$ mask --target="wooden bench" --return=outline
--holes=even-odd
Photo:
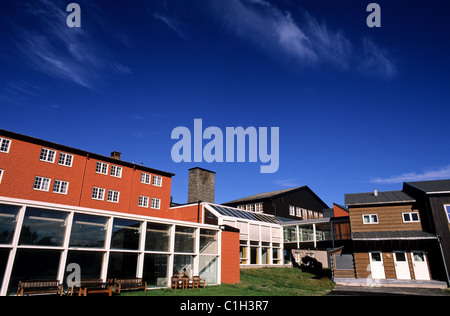
[[[115,288],[115,292],[117,292],[120,294],[122,290],[142,290],[147,291],[147,284],[145,281],[144,283],[142,278],[116,278],[114,281]]]
[[[101,279],[82,279],[80,282],[80,286],[75,286],[71,288],[68,294],[71,296],[74,294],[78,294],[78,296],[86,296],[89,294],[108,294],[108,296],[112,296],[112,291],[113,285],[109,282],[105,282]]]
[[[200,276],[193,276],[193,287],[199,288],[199,286],[203,286],[204,289],[206,285],[206,281],[201,279]]]
[[[63,286],[58,281],[54,280],[30,280],[28,281],[19,281],[18,291],[17,292],[17,296],[31,295],[33,294],[37,295],[38,294],[54,294],[62,296],[63,292]]]

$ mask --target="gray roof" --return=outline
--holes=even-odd
[[[299,187],[281,190],[262,193],[242,198],[231,201],[222,204],[228,204],[245,202],[257,200],[261,200],[271,198],[279,195],[283,195],[292,191],[298,190],[303,188],[307,188],[307,186],[301,186],[303,187]]]
[[[450,178],[445,180],[424,181],[412,182],[405,182],[405,185],[408,185],[416,188],[427,193],[428,194],[450,193]]]
[[[383,192],[378,192],[378,196],[375,196],[374,192],[364,193],[349,194],[345,194],[345,203],[347,206],[362,205],[381,204],[400,203],[415,202],[415,199],[410,196],[402,191],[385,191]]]
[[[436,239],[435,235],[426,232],[420,231],[385,231],[383,232],[356,232],[352,233],[352,239],[355,240],[409,240],[430,239]]]

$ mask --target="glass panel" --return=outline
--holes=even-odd
[[[371,253],[372,259],[372,261],[379,262],[383,261],[382,260],[381,255],[381,253]]]
[[[404,213],[403,216],[404,221],[407,222],[411,221],[410,214],[411,213]]]
[[[267,264],[271,263],[269,261],[269,253],[268,248],[262,248],[261,251],[262,253],[261,264]]]
[[[411,216],[413,221],[418,222],[419,220],[419,218],[418,213],[412,213]]]
[[[66,264],[66,270],[64,280],[64,284],[66,284],[66,280],[68,275],[74,271],[67,272],[67,266],[73,263],[80,265],[81,279],[93,278],[98,279],[101,277],[101,272],[104,255],[104,252],[90,251],[69,251]]]
[[[201,229],[200,232],[200,253],[209,254],[217,254],[218,250],[217,243],[217,231],[211,230]]]
[[[194,228],[176,226],[175,243],[175,252],[179,252],[192,253],[194,252],[195,238],[194,234],[195,230]]]
[[[250,264],[257,264],[258,262],[258,248],[254,247],[251,247],[250,250],[251,251],[250,256]]]
[[[297,242],[297,239],[296,226],[289,226],[283,228],[284,242]]]
[[[216,256],[200,256],[199,259],[199,274],[200,278],[206,281],[206,284],[217,284],[217,273],[218,261]]]
[[[312,225],[308,225],[306,226],[299,226],[299,229],[300,241],[313,241],[314,239],[314,234],[313,227]]]
[[[11,244],[14,234],[17,222],[17,215],[21,207],[8,205],[0,204],[0,244]]]
[[[397,263],[398,262],[406,262],[406,254],[402,252],[400,252],[402,253],[398,252],[396,253],[395,254]]]
[[[114,219],[112,237],[111,248],[118,249],[134,250],[138,250],[139,246],[140,232],[141,222],[121,219]]]
[[[419,252],[415,252],[414,254],[413,252],[414,261],[417,262],[423,262],[425,261],[424,254],[425,253]]]
[[[72,229],[69,246],[72,247],[95,248],[105,248],[105,243],[107,224],[108,218],[88,215],[82,214],[75,214],[72,226]]]
[[[65,235],[67,213],[33,208],[27,208],[24,220],[19,243],[21,245],[30,245],[53,246],[62,246]]]
[[[144,267],[143,276],[144,282],[147,282],[148,287],[166,287],[168,279],[168,261],[169,255],[157,254],[145,254],[144,261]]]
[[[190,278],[193,276],[193,261],[194,257],[189,255],[175,255],[174,258],[173,275],[177,275],[185,272]]]
[[[136,277],[137,267],[138,254],[132,253],[120,253],[112,252],[109,259],[108,274],[108,279],[119,278]]]
[[[61,254],[61,251],[57,250],[50,250],[18,249],[16,254],[14,266],[11,277],[9,292],[12,294],[17,292],[18,284],[20,280],[31,280],[42,279],[57,280],[59,266]]]
[[[9,257],[10,249],[4,249],[0,248],[0,288],[3,282],[3,279],[5,272],[7,264]]]
[[[147,223],[146,241],[146,245],[145,250],[150,251],[161,251],[168,252],[170,244],[170,230],[171,226],[167,225],[152,223]]]
[[[273,248],[272,252],[273,264],[278,264],[280,259],[281,249]]]

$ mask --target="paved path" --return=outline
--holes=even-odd
[[[347,286],[337,285],[333,291],[328,294],[330,296],[450,296],[450,291],[435,289],[411,288],[405,288],[383,287],[365,287]]]

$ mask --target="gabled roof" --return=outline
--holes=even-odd
[[[443,180],[424,181],[412,182],[405,182],[403,187],[408,186],[413,187],[428,194],[449,194],[450,192],[450,179],[447,179]]]
[[[348,206],[366,205],[379,204],[408,203],[412,203],[416,201],[416,200],[404,192],[402,191],[383,191],[385,192],[380,192],[376,195],[372,192],[367,193],[345,194],[345,204]]]
[[[244,204],[248,202],[259,201],[281,197],[299,191],[303,190],[307,190],[317,198],[324,206],[324,208],[328,208],[328,207],[325,202],[324,202],[307,186],[303,186],[299,187],[280,190],[262,193],[257,194],[250,196],[223,203],[225,205],[235,204],[242,203]]]

